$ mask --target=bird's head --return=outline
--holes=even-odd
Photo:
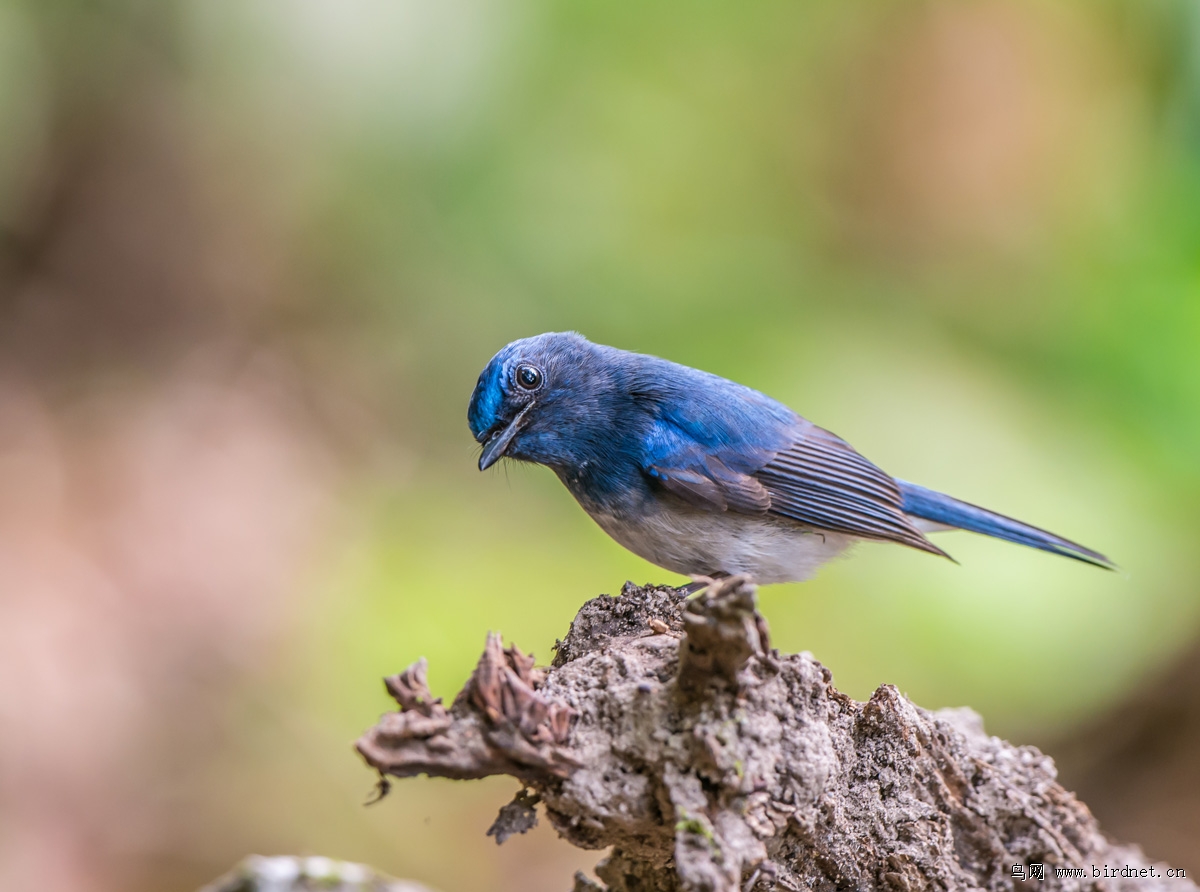
[[[468,421],[473,436],[483,446],[478,466],[483,471],[505,456],[555,467],[566,467],[577,460],[605,424],[601,410],[605,395],[612,392],[612,368],[603,355],[603,349],[575,333],[548,333],[512,342],[500,350],[485,367],[478,380],[469,404]]]

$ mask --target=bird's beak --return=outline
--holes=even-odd
[[[486,470],[502,457],[523,425],[525,417],[534,404],[530,402],[515,417],[507,426],[493,434],[485,443],[479,462],[480,471]]]

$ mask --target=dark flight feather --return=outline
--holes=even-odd
[[[753,475],[764,484],[771,495],[771,512],[816,528],[898,543],[943,556],[950,557],[925,537],[904,513],[902,495],[894,480],[862,456],[840,437],[807,422],[806,428],[794,444],[781,452]]]

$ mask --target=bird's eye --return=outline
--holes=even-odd
[[[523,364],[517,367],[515,374],[515,378],[519,386],[524,389],[531,391],[536,390],[542,385],[544,378],[543,372],[535,366]]]

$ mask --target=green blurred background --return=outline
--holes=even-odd
[[[635,4],[538,0],[0,0],[0,888],[85,891],[193,889],[248,852],[309,852],[363,861],[443,890],[560,890],[599,854],[574,852],[545,826],[498,849],[483,833],[516,783],[403,781],[381,805],[361,807],[374,782],[350,744],[389,705],[379,679],[427,655],[433,689],[449,699],[468,675],[491,628],[545,660],[584,599],[632,581],[679,582],[609,542],[547,471],[508,466],[480,476],[464,410],[479,369],[509,339],[561,328],[726,375],[767,392],[844,437],[889,472],[1049,527],[1111,555],[1123,569],[1112,574],[962,533],[938,538],[961,565],[895,547],[865,546],[806,585],[768,587],[760,598],[779,648],[812,651],[855,698],[891,682],[925,707],[972,705],[995,733],[1046,748],[1111,833],[1200,872],[1200,75],[1200,5],[1192,0],[679,3]]]

